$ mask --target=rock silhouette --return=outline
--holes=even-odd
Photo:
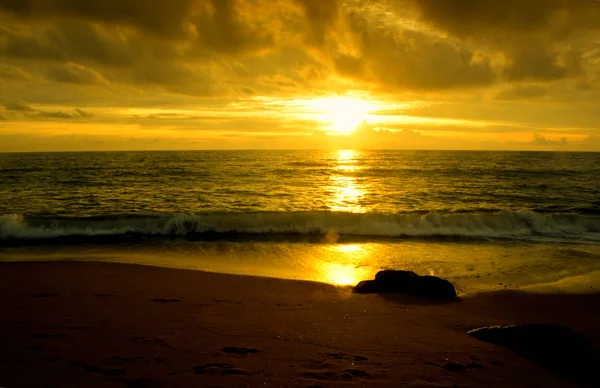
[[[362,281],[355,286],[353,292],[365,294],[372,293],[397,293],[412,296],[446,299],[453,299],[457,296],[454,286],[447,280],[434,276],[421,276],[411,271],[389,270],[385,270],[377,273],[374,280],[370,280]]]
[[[499,326],[485,327],[469,331],[468,334],[480,340],[505,347],[534,362],[568,380],[585,387],[597,387],[599,382],[596,370],[600,362],[600,354],[585,337],[566,327],[553,324],[525,324],[521,325]]]

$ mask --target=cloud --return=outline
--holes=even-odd
[[[14,58],[33,59],[52,61],[92,61],[96,63],[114,66],[124,66],[132,63],[141,55],[139,42],[131,37],[119,36],[105,27],[74,21],[67,23],[62,23],[55,25],[34,25],[30,28],[18,28],[0,30],[0,37],[4,37],[4,45],[0,45],[0,53]]]
[[[388,90],[395,89],[437,90],[459,88],[480,87],[492,84],[496,81],[496,76],[486,56],[456,45],[445,39],[433,37],[422,32],[405,30],[398,33],[394,33],[366,25],[360,17],[356,16],[351,24],[354,32],[359,36],[360,43],[359,53],[355,55],[339,54],[335,60],[336,70],[343,75],[368,81],[374,81]]]
[[[13,101],[11,102],[6,102],[5,101],[4,106],[7,111],[18,112],[33,112],[37,111],[24,102],[20,101]]]
[[[209,50],[215,53],[227,54],[257,51],[274,45],[276,32],[268,22],[270,11],[274,11],[273,4],[263,1],[211,0],[201,2],[203,11],[193,17],[194,27],[197,32],[196,54]],[[285,3],[277,2],[276,7]]]
[[[85,6],[86,2],[75,0],[57,0],[39,1],[31,0],[24,6],[9,5],[8,10],[23,18],[6,20],[11,28],[3,27],[0,34],[5,40],[3,52],[14,57],[65,61],[88,60],[107,65],[128,65],[137,61],[154,60],[211,58],[217,55],[225,55],[250,53],[272,46],[278,34],[277,23],[282,24],[276,17],[272,22],[274,12],[279,9],[267,0],[240,1],[232,0],[183,0],[152,2],[142,0],[90,2],[97,5]],[[180,36],[175,33],[183,29],[187,32]],[[178,39],[172,40],[160,39],[165,37]],[[286,2],[278,2],[280,7]]]
[[[70,112],[62,111],[45,111],[39,110],[36,115],[30,115],[30,117],[47,118],[63,119],[67,120],[84,119],[94,117],[91,113],[84,111],[80,109],[75,109]]]
[[[301,8],[310,26],[310,36],[308,40],[308,44],[313,44],[321,47],[325,42],[327,33],[331,30],[339,18],[340,10],[340,4],[338,0],[331,0],[327,1],[317,0],[293,0],[293,2]]]
[[[219,81],[218,76],[221,70],[215,64],[201,65],[187,65],[183,63],[171,62],[165,63],[149,63],[138,67],[131,73],[130,78],[121,78],[125,82],[130,82],[142,86],[148,86],[155,85],[163,88],[171,92],[194,96],[226,95],[232,93],[231,87],[223,82]]]
[[[9,65],[8,64],[0,63],[0,79],[23,80],[28,80],[32,78],[30,74],[18,67]]]
[[[479,38],[483,36],[487,38],[495,37],[500,38],[508,35],[519,36],[542,33],[546,34],[550,33],[554,39],[564,39],[577,30],[596,29],[600,27],[597,22],[600,15],[600,5],[597,1],[581,0],[444,0],[414,0],[412,2],[420,12],[421,19],[440,29],[462,37]]]
[[[538,53],[529,51],[525,51],[523,55],[519,55],[514,58],[514,62],[504,70],[505,77],[510,81],[550,81],[560,79],[566,77],[567,71],[564,67],[558,66],[553,56],[547,53]]]
[[[22,101],[13,101],[11,102],[5,102],[4,106],[7,112],[11,112],[13,115],[22,116],[26,118],[43,119],[45,118],[70,120],[92,118],[92,114],[86,111],[77,108],[70,111],[49,111],[35,108]]]
[[[600,135],[595,134],[591,134],[584,138],[583,143],[588,146],[597,147],[599,147],[600,149]]]
[[[93,1],[71,0],[3,0],[0,4],[0,9],[14,14],[24,18],[46,20],[53,20],[57,18],[66,18],[99,22],[128,25],[150,33],[165,37],[176,37],[187,32],[189,15],[193,12],[194,5],[200,1],[186,0],[152,1],[142,0],[113,0]]]
[[[564,136],[558,139],[551,139],[544,136],[538,133],[536,133],[532,136],[534,137],[531,143],[532,144],[538,146],[562,145],[566,145],[567,144],[567,140]]]
[[[101,74],[96,71],[75,63],[67,63],[63,65],[53,66],[48,70],[49,78],[58,82],[76,84],[91,84],[104,85],[109,83]]]
[[[544,81],[549,82],[581,74],[583,70],[582,51],[587,50],[600,30],[600,2],[585,0],[455,0],[414,0],[409,2],[418,9],[421,20],[433,28],[440,30],[464,42],[475,42],[483,49],[498,51],[504,55],[507,63],[501,74],[509,81]]]
[[[510,86],[502,90],[494,96],[499,100],[512,100],[529,99],[542,97],[547,95],[548,89],[545,87],[537,85],[528,85],[516,85]]]

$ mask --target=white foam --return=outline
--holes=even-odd
[[[96,236],[101,235],[119,235],[130,233],[153,235],[185,235],[191,233],[227,233],[268,234],[281,233],[314,234],[337,233],[343,235],[392,237],[435,237],[512,238],[538,240],[600,242],[600,217],[571,214],[543,214],[525,210],[521,211],[508,211],[492,214],[440,214],[432,213],[424,215],[406,214],[368,214],[324,212],[215,213],[180,215],[166,215],[142,217],[112,217],[108,219],[88,219],[84,218],[63,220],[30,220],[20,215],[0,215],[0,238],[7,239],[15,238],[24,239],[61,237],[76,235]]]

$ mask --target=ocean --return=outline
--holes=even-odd
[[[600,287],[600,153],[445,151],[198,151],[42,153],[0,153],[0,261],[31,260],[67,260],[120,262],[319,281],[346,286],[370,277],[382,268],[405,269],[449,278],[462,294],[508,289],[560,292],[597,292]]]

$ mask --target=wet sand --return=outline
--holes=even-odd
[[[572,387],[573,383],[503,347],[478,341],[465,333],[469,330],[486,325],[532,323],[555,323],[564,325],[584,335],[596,346],[600,346],[600,295],[526,294],[503,292],[473,296],[456,303],[430,305],[419,299],[352,294],[350,290],[319,283],[221,274],[124,264],[61,262],[0,263],[0,387],[150,387],[403,387]]]

